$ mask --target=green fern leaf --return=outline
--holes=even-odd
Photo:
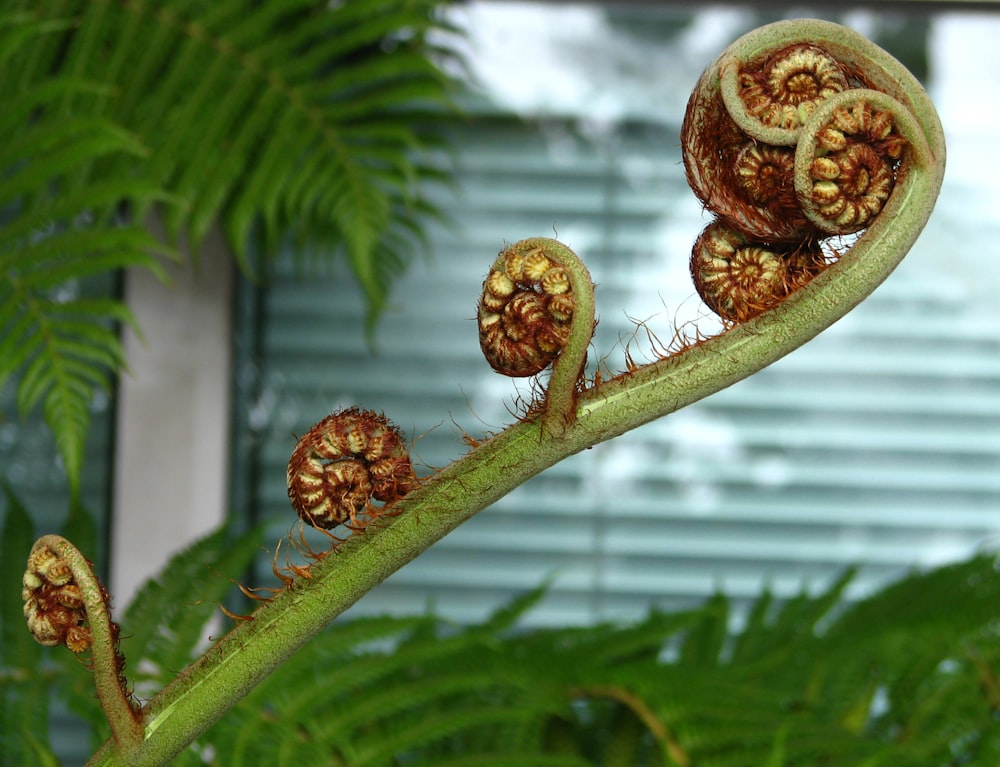
[[[312,731],[325,742],[333,744],[358,737],[375,724],[382,721],[399,723],[407,713],[419,713],[440,709],[440,703],[464,694],[481,693],[505,686],[505,680],[489,674],[464,672],[458,673],[443,673],[425,677],[421,675],[416,681],[391,680],[381,686],[381,690],[373,691],[349,707],[343,708],[336,718],[320,717]],[[329,710],[326,706],[320,705],[319,710]]]
[[[771,615],[774,600],[770,593],[765,592],[753,609],[743,632],[737,637],[733,654],[733,662],[756,664],[762,674],[765,667],[787,667],[786,657],[790,647],[814,644],[821,623],[842,600],[846,589],[855,577],[856,568],[848,568],[819,595],[811,596],[805,591],[785,602]],[[802,648],[804,654],[808,649]]]
[[[358,748],[351,763],[360,767],[385,763],[389,759],[406,753],[411,749],[424,748],[473,729],[515,724],[524,716],[524,712],[513,708],[488,707],[465,707],[433,716],[421,718],[416,723],[382,732],[369,739],[363,748]]]
[[[399,644],[391,655],[376,653],[358,657],[344,658],[343,662],[335,664],[326,663],[319,667],[327,669],[323,676],[306,680],[293,690],[285,690],[290,695],[281,694],[281,699],[275,698],[274,703],[288,719],[295,721],[304,716],[315,706],[332,706],[331,696],[343,695],[345,690],[351,690],[354,694],[376,692],[390,680],[404,678],[408,668],[433,668],[438,664],[454,661],[456,649],[464,647],[469,643],[461,636],[441,639],[431,638],[410,644],[405,643]]]
[[[772,609],[774,605],[774,596],[768,587],[754,602],[747,617],[745,626],[736,639],[732,655],[733,663],[741,663],[746,662],[764,652],[769,644],[768,627]]]
[[[143,149],[132,136],[107,120],[88,116],[57,119],[52,118],[34,122],[21,133],[8,134],[8,142],[0,151],[0,167],[5,169],[16,168],[27,161],[20,171],[8,176],[0,190],[0,204],[7,204],[24,196],[48,192],[53,179],[67,179],[72,171],[87,167],[98,158],[109,154],[125,152],[135,155],[144,154]],[[92,206],[81,206],[80,213],[87,211]]]
[[[33,92],[12,96],[0,126],[0,170],[6,171],[0,198],[10,212],[0,227],[0,384],[18,375],[17,406],[23,416],[40,404],[46,421],[54,433],[74,498],[78,493],[84,441],[90,420],[89,406],[93,393],[123,366],[123,355],[115,324],[131,322],[131,316],[119,302],[78,298],[80,278],[131,266],[141,266],[160,271],[152,254],[163,250],[149,234],[137,228],[119,226],[109,214],[127,190],[154,198],[157,192],[128,179],[123,186],[107,178],[95,189],[80,183],[88,167],[111,155],[140,155],[144,151],[135,138],[104,118],[84,115],[60,116]],[[42,92],[52,102],[84,88],[75,79],[48,80]]]
[[[396,617],[392,616],[371,616],[333,624],[318,637],[301,649],[283,665],[281,674],[275,674],[262,681],[248,697],[248,705],[294,705],[280,702],[287,697],[296,700],[309,700],[313,684],[332,689],[339,684],[354,688],[369,681],[369,676],[358,666],[358,661],[366,656],[366,648],[372,645],[389,646],[398,644],[400,639],[420,627],[433,622],[429,616]],[[326,674],[349,671],[347,678],[332,678]],[[368,657],[376,658],[381,657],[379,653],[367,653]],[[317,669],[323,669],[322,679],[317,679]]]
[[[59,295],[41,294],[23,286],[14,276],[8,274],[8,279],[0,285],[0,306],[4,315],[10,314],[9,307],[16,304],[20,312],[2,328],[6,338],[0,350],[0,383],[23,365],[17,393],[20,413],[25,414],[42,401],[45,420],[52,430],[70,482],[72,496],[76,497],[83,456],[83,446],[90,417],[88,408],[95,387],[106,386],[108,374],[121,366],[123,359],[119,339],[104,323],[128,317],[121,304],[91,301],[86,299],[64,300]]]
[[[64,113],[86,111],[125,126],[150,149],[150,159],[141,163],[119,156],[98,167],[141,174],[154,186],[168,189],[191,204],[168,210],[169,229],[197,243],[219,221],[242,265],[248,266],[250,247],[276,248],[283,235],[332,257],[344,254],[367,297],[371,322],[383,305],[390,281],[408,261],[420,239],[400,236],[398,230],[421,230],[427,188],[445,172],[424,159],[440,141],[450,110],[451,83],[438,63],[443,45],[426,42],[431,31],[454,33],[436,12],[443,0],[378,0],[333,4],[311,0],[271,3],[229,0],[203,5],[177,0],[159,3],[95,4],[78,0],[36,11],[55,25],[74,20],[67,34],[43,37],[37,58],[53,63],[59,76],[103,83],[108,93],[76,93],[63,100]],[[149,200],[135,199],[140,217]]]
[[[526,613],[540,602],[548,591],[552,579],[546,579],[538,587],[516,597],[509,602],[499,607],[480,625],[475,626],[470,629],[490,636],[499,634],[509,629]]]
[[[335,624],[303,649],[211,731],[212,744],[234,764],[298,764],[333,758],[345,764],[577,764],[585,753],[589,763],[669,764],[679,752],[691,764],[740,767],[747,764],[820,765],[827,767],[922,767],[929,764],[995,765],[1000,742],[994,725],[1000,687],[1000,645],[993,625],[1000,598],[1000,582],[988,557],[927,574],[914,576],[856,605],[842,605],[849,572],[818,596],[800,595],[775,612],[765,595],[729,657],[720,650],[729,607],[720,596],[698,609],[672,615],[652,614],[641,624],[505,633],[511,619],[539,593],[528,594],[478,627],[450,633],[433,617],[367,619]],[[637,703],[668,735],[624,731],[624,700]],[[554,721],[561,725],[561,749],[552,737]],[[664,657],[665,647],[681,650]]]

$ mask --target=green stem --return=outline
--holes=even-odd
[[[563,436],[576,417],[577,395],[586,362],[588,349],[593,334],[595,322],[595,300],[594,287],[589,271],[573,250],[559,241],[549,238],[531,238],[518,242],[515,247],[527,250],[538,248],[548,257],[564,268],[569,279],[575,302],[572,322],[566,345],[554,362],[546,393],[545,410],[542,416],[542,429],[548,435],[556,437]]]
[[[324,626],[387,577],[465,521],[531,477],[567,457],[690,404],[760,370],[812,338],[856,306],[888,276],[912,245],[933,209],[944,171],[944,143],[940,125],[925,93],[920,91],[906,94],[927,140],[927,151],[915,152],[881,216],[840,260],[773,309],[710,340],[585,391],[576,393],[573,363],[569,356],[554,385],[563,407],[570,378],[576,419],[560,418],[561,429],[543,428],[544,415],[518,422],[440,472],[394,506],[395,515],[383,517],[312,568],[310,579],[300,579],[227,635],[154,698],[143,710],[144,743],[138,751],[128,754],[109,741],[88,764],[145,767],[166,764]]]
[[[312,568],[312,579],[301,579],[237,627],[154,698],[144,709],[145,747],[127,760],[107,744],[89,764],[141,767],[165,764],[331,620],[379,583],[466,520],[536,474],[567,457],[690,404],[762,369],[825,329],[866,297],[896,266],[915,239],[931,209],[941,179],[938,165],[915,167],[897,192],[902,196],[897,216],[881,216],[848,254],[775,309],[684,352],[656,362],[579,394],[576,419],[558,437],[543,431],[540,417],[517,423],[429,479],[419,489],[395,504],[396,516],[385,517]]]
[[[33,550],[46,547],[68,563],[73,581],[80,590],[92,639],[91,656],[97,695],[112,732],[112,740],[125,759],[142,744],[143,736],[138,714],[123,684],[117,646],[117,640],[112,624],[105,590],[92,569],[90,563],[74,545],[59,535],[44,535],[36,541]]]
[[[592,685],[569,690],[569,696],[574,699],[604,698],[616,701],[626,706],[652,735],[674,767],[691,767],[691,758],[684,750],[675,734],[670,731],[664,722],[655,714],[641,697],[618,685]]]

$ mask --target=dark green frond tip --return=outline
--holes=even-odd
[[[140,136],[98,112],[64,112],[66,104],[78,99],[98,101],[109,97],[111,91],[70,74],[52,77],[47,71],[38,81],[5,95],[4,111],[0,118],[0,171],[4,178],[0,199],[0,384],[16,379],[17,407],[22,416],[39,407],[55,437],[59,457],[66,471],[73,498],[77,497],[92,398],[125,365],[118,327],[132,322],[132,316],[119,301],[89,297],[84,287],[89,279],[137,265],[162,274],[156,255],[167,252],[145,229],[121,224],[123,201],[140,199],[165,200],[171,196],[132,173],[114,174],[113,167],[125,157],[128,163],[144,162],[151,153]],[[17,37],[16,17],[5,17],[11,25],[0,30],[0,42],[11,36],[44,47],[60,34],[41,34],[38,30],[59,31],[58,23],[26,23],[31,33]]]
[[[390,283],[410,260],[416,240],[398,237],[400,231],[422,230],[430,186],[439,184],[443,173],[432,160],[442,149],[448,125],[457,119],[453,98],[457,85],[444,68],[448,40],[457,34],[443,16],[443,0],[374,0],[334,3],[318,0],[261,3],[254,0],[221,0],[206,6],[171,0],[159,3],[75,3],[70,20],[61,4],[41,4],[33,11],[41,23],[72,24],[62,33],[36,37],[33,44],[34,59],[51,65],[22,72],[22,86],[30,92],[44,73],[102,84],[106,93],[71,94],[59,102],[66,111],[83,112],[114,122],[139,138],[149,157],[114,157],[94,168],[94,173],[135,176],[188,202],[167,210],[168,229],[196,246],[215,225],[221,226],[241,266],[247,267],[253,250],[273,257],[288,241],[335,258],[345,255],[367,300],[369,332],[385,306]],[[139,217],[150,207],[148,199],[131,199]]]
[[[73,498],[77,495],[86,434],[90,423],[90,406],[94,389],[108,387],[108,377],[123,365],[122,349],[115,327],[115,322],[130,321],[130,316],[122,305],[110,300],[81,299],[60,300],[61,295],[43,295],[25,288],[13,278],[0,283],[0,383],[18,373],[17,407],[23,417],[40,404],[45,420],[55,436],[56,444],[70,482]]]
[[[13,377],[17,380],[17,409],[23,417],[39,406],[54,436],[74,497],[77,493],[92,400],[96,389],[109,387],[111,377],[125,365],[119,330],[122,324],[134,324],[131,313],[117,300],[86,297],[79,282],[87,276],[138,264],[159,271],[151,253],[160,247],[152,237],[138,228],[97,228],[89,229],[65,229],[49,237],[24,242],[15,250],[2,250],[3,233],[0,229],[0,372],[0,386]]]

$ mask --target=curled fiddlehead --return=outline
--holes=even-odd
[[[293,507],[303,521],[315,527],[331,529],[343,524],[359,527],[377,510],[372,501],[390,503],[404,496],[417,485],[405,442],[398,429],[383,415],[351,407],[327,416],[300,438],[289,460],[287,471],[288,495]]]
[[[114,740],[124,749],[134,748],[142,739],[139,711],[130,694],[124,675],[124,658],[119,649],[119,626],[110,619],[110,599],[106,590],[94,573],[90,562],[67,540],[57,535],[47,535],[37,540],[29,554],[22,582],[23,609],[29,631],[38,643],[48,646],[65,645],[69,650],[78,655],[90,649],[98,697],[112,730]]]
[[[931,184],[931,206],[943,173],[944,145],[937,116],[920,84],[901,64],[872,43],[845,27],[817,20],[797,20],[765,26],[738,39],[705,70],[688,104],[681,135],[687,179],[696,195],[717,218],[695,245],[691,267],[696,286],[706,303],[726,320],[742,322],[776,305],[820,271],[824,261],[836,260],[836,250],[817,256],[826,238],[850,235],[872,228],[888,209],[898,210],[914,189],[918,177]],[[722,254],[728,244],[733,247],[733,257]]]
[[[571,249],[552,238],[528,238],[501,250],[484,282],[477,314],[481,350],[492,368],[501,374],[517,377],[532,376],[553,365],[545,402],[545,422],[552,434],[560,434],[575,417],[576,392],[581,379],[594,326],[594,288],[587,269]]]
[[[743,322],[775,306],[794,290],[807,282],[827,264],[820,249],[807,243],[796,246],[778,244],[771,246],[751,241],[742,233],[717,220],[704,229],[694,245],[689,269],[696,289],[710,309],[726,320]]]

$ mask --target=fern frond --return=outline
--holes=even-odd
[[[230,244],[246,267],[251,246],[274,247],[285,235],[313,250],[345,255],[369,301],[371,319],[384,303],[389,282],[407,262],[419,241],[397,233],[421,229],[426,187],[442,173],[427,157],[441,142],[443,117],[451,114],[451,83],[439,64],[441,44],[427,42],[433,32],[454,34],[437,13],[442,0],[373,0],[363,3],[330,3],[308,0],[279,3],[225,0],[205,5],[176,0],[160,3],[95,3],[78,0],[42,9],[24,4],[40,19],[57,24],[73,19],[69,32],[53,36],[41,58],[56,64],[59,75],[102,83],[115,95],[77,94],[65,100],[65,112],[85,110],[121,124],[140,137],[152,154],[139,170],[155,186],[170,190],[190,203],[166,212],[171,229],[198,243],[214,222],[221,222]],[[118,157],[112,167],[138,167]],[[140,212],[149,200],[137,200]]]
[[[548,591],[551,580],[547,579],[537,587],[516,597],[509,602],[495,609],[482,624],[473,626],[469,630],[489,636],[500,634],[514,626],[519,619],[542,600]]]
[[[335,625],[308,645],[284,669],[268,679],[209,734],[213,745],[237,764],[293,765],[331,758],[346,764],[628,764],[632,767],[673,763],[739,767],[750,764],[796,767],[922,767],[928,764],[994,765],[1000,746],[994,720],[1000,707],[1000,645],[995,628],[1000,581],[988,557],[906,579],[856,605],[843,605],[849,572],[817,596],[804,593],[776,607],[766,594],[728,654],[725,632],[730,610],[720,595],[699,608],[675,614],[654,613],[636,625],[508,632],[512,620],[542,592],[534,591],[480,625],[456,632],[432,617],[367,619]]]
[[[430,616],[397,617],[391,616],[371,616],[333,624],[316,640],[310,642],[283,665],[281,674],[269,676],[249,695],[249,705],[294,706],[296,701],[309,699],[315,684],[325,690],[339,683],[356,690],[355,685],[365,684],[370,678],[361,667],[355,665],[360,658],[379,658],[383,653],[370,651],[370,646],[377,645],[384,649],[397,645],[401,639],[418,627],[433,622]],[[331,679],[327,674],[348,671],[348,676]],[[317,669],[323,669],[322,679],[318,679]]]
[[[90,417],[89,407],[94,389],[107,386],[107,376],[124,364],[120,341],[110,324],[119,321],[130,321],[131,315],[117,302],[65,297],[58,291],[38,292],[22,284],[12,275],[6,275],[7,279],[0,283],[0,314],[5,318],[0,345],[0,383],[22,369],[17,393],[18,407],[22,414],[28,413],[41,401],[46,422],[52,430],[70,482],[71,495],[76,498],[83,457],[83,448]]]
[[[392,654],[374,653],[358,657],[350,657],[335,665],[327,664],[322,677],[313,677],[294,690],[286,689],[276,695],[272,703],[288,718],[297,721],[304,716],[316,705],[333,706],[331,698],[344,694],[344,690],[351,690],[353,695],[374,693],[393,680],[406,679],[409,669],[417,668],[426,669],[439,668],[455,660],[468,645],[467,641],[460,637],[429,639],[412,644],[400,643]]]
[[[489,690],[505,686],[505,680],[483,673],[463,673],[447,672],[426,676],[422,675],[415,680],[392,680],[341,711],[338,717],[319,722],[313,732],[326,742],[335,743],[341,740],[353,739],[377,722],[398,722],[405,719],[407,713],[422,712],[440,709],[442,703],[466,694],[477,692],[486,694]]]
[[[522,711],[512,708],[486,706],[482,707],[464,707],[432,716],[424,717],[412,724],[381,733],[380,737],[370,738],[364,748],[356,750],[351,763],[358,766],[382,764],[389,758],[407,753],[410,749],[425,748],[473,729],[515,724],[525,715]]]
[[[508,753],[467,754],[450,758],[433,757],[433,759],[410,762],[411,767],[593,767],[593,762],[585,758],[569,755],[552,755],[517,751]]]
[[[787,666],[784,659],[789,647],[813,642],[817,637],[821,623],[842,600],[846,589],[856,575],[856,568],[848,568],[819,595],[813,596],[804,590],[799,594],[780,605],[775,605],[773,595],[766,591],[753,607],[744,630],[735,639],[732,661],[747,664],[755,664],[763,674],[766,668]]]
[[[93,164],[113,155],[141,156],[144,152],[135,137],[103,118],[84,115],[57,115],[51,103],[86,88],[74,79],[46,80],[43,101],[32,91],[11,96],[0,124],[0,202],[6,210],[0,222],[0,385],[18,375],[17,402],[22,416],[40,404],[46,421],[52,430],[69,480],[72,497],[77,495],[91,400],[95,389],[103,386],[125,364],[116,326],[132,322],[131,314],[117,301],[81,298],[79,281],[89,276],[136,265],[160,271],[153,254],[165,250],[144,230],[119,225],[113,213],[125,190],[152,198],[157,191],[127,178],[119,185],[110,177],[94,188],[81,181]]]

